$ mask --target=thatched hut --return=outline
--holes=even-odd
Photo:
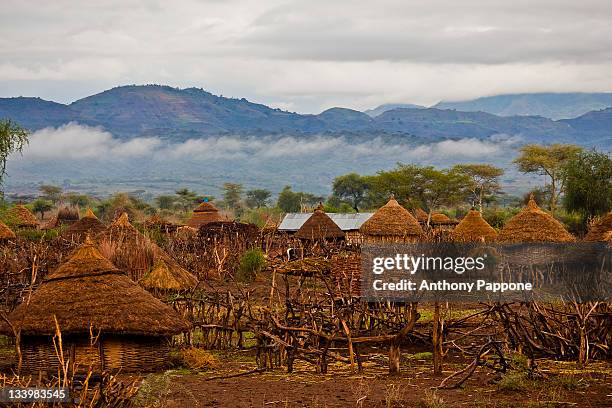
[[[194,289],[198,284],[198,279],[193,275],[169,258],[158,260],[150,272],[145,275],[139,282],[142,287],[155,294],[162,295],[187,291]]]
[[[72,240],[81,241],[89,234],[94,235],[101,233],[105,228],[104,224],[98,219],[91,209],[88,209],[85,215],[78,221],[69,226],[62,234],[64,238]]]
[[[392,196],[389,201],[375,213],[361,226],[360,231],[364,237],[364,242],[368,243],[385,242],[414,242],[420,239],[423,235],[423,231],[417,220],[413,217],[411,213],[399,204]]]
[[[461,242],[490,242],[495,240],[498,234],[496,230],[488,224],[488,222],[483,218],[481,213],[475,209],[471,209],[468,213],[454,229],[452,233],[453,240]]]
[[[343,239],[345,235],[338,225],[325,213],[322,205],[319,205],[312,214],[296,233],[295,236],[300,239],[309,240],[326,240]]]
[[[21,229],[36,229],[39,225],[38,221],[36,217],[28,208],[21,204],[16,205],[7,212],[7,220],[14,228]]]
[[[56,320],[62,335],[63,355],[74,371],[87,371],[90,367],[96,371],[106,370],[128,372],[153,371],[163,367],[168,361],[171,337],[189,329],[189,325],[170,307],[164,304],[140,287],[119,270],[96,249],[91,240],[87,239],[71,258],[46,278],[33,293],[29,301],[18,306],[7,318],[21,332],[22,368],[31,373],[45,371],[51,373],[57,372],[60,362],[54,346],[53,337],[56,333]],[[10,335],[14,333],[6,323],[0,326],[0,333]]]
[[[15,235],[13,231],[5,224],[1,221],[0,222],[0,242],[8,240],[15,238]]]
[[[576,240],[574,236],[568,232],[561,223],[548,213],[540,209],[532,196],[525,208],[507,222],[499,233],[497,241],[504,243],[539,242],[572,242]]]
[[[612,211],[609,212],[596,222],[592,225],[584,239],[585,241],[594,242],[608,242],[612,241]]]
[[[147,229],[152,230],[156,230],[163,233],[171,233],[177,231],[177,226],[171,222],[163,218],[159,214],[154,214],[145,220],[144,224]]]
[[[418,207],[414,209],[413,214],[414,212],[414,216],[418,221],[418,222],[422,224],[426,224],[429,218],[429,217],[428,213],[423,210],[422,208]]]
[[[145,275],[155,263],[156,257],[162,250],[154,243],[137,230],[130,222],[127,213],[123,213],[120,217],[115,220],[111,225],[102,232],[96,236],[100,252],[117,266],[128,273],[133,280],[137,281]]]
[[[71,225],[79,221],[79,213],[78,208],[74,207],[68,207],[66,206],[59,209],[57,213],[41,228],[44,229],[51,229],[58,228],[65,225]]]
[[[203,201],[193,212],[192,217],[188,220],[187,225],[188,226],[196,229],[203,225],[213,222],[228,221],[225,217],[222,216],[217,208],[211,203],[207,201]]]

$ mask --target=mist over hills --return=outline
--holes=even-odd
[[[221,185],[228,181],[243,183],[248,188],[267,188],[276,193],[289,183],[296,189],[322,194],[329,193],[333,177],[353,171],[366,174],[394,167],[398,161],[444,166],[462,162],[488,162],[508,169],[503,182],[508,191],[522,191],[535,182],[518,174],[510,162],[521,144],[531,142],[552,143],[557,142],[574,143],[607,151],[612,147],[612,108],[590,112],[572,119],[554,120],[539,116],[504,116],[483,112],[467,112],[446,109],[398,106],[374,116],[351,109],[336,107],[315,115],[289,112],[241,99],[224,98],[196,88],[179,89],[167,86],[150,85],[117,87],[64,105],[36,98],[0,98],[0,118],[10,118],[32,131],[31,141],[23,156],[15,155],[9,160],[6,191],[21,193],[34,192],[41,183],[56,183],[69,190],[99,193],[145,189],[150,192],[163,193],[185,186],[211,194],[217,194]]]

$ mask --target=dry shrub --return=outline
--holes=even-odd
[[[182,362],[185,367],[192,369],[199,370],[203,369],[216,368],[220,366],[219,362],[216,357],[209,353],[208,351],[194,347],[190,347],[182,351]]]
[[[437,393],[435,390],[425,390],[425,396],[417,402],[416,407],[419,408],[443,408],[447,407],[443,400]]]

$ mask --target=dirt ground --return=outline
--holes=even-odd
[[[460,388],[452,390],[433,390],[443,378],[464,366],[462,362],[447,362],[443,377],[433,377],[430,361],[416,360],[403,364],[401,376],[389,377],[381,364],[366,367],[363,374],[352,374],[346,366],[331,366],[328,375],[316,374],[308,364],[300,365],[294,373],[288,374],[281,369],[238,377],[207,380],[208,378],[234,374],[253,370],[253,362],[221,359],[221,367],[207,372],[172,371],[145,379],[143,390],[139,397],[139,405],[174,408],[187,407],[411,407],[434,408],[457,407],[612,407],[612,378],[610,374],[612,366],[609,362],[596,363],[586,370],[576,371],[573,363],[541,362],[544,379],[499,383],[499,376],[488,369],[481,369]]]

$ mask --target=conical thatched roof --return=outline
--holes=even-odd
[[[140,285],[146,289],[151,290],[174,291],[181,291],[193,289],[197,286],[198,282],[196,277],[181,267],[175,262],[169,259],[164,260],[160,259],[155,265],[152,270],[139,281]]]
[[[295,234],[296,238],[313,240],[320,239],[328,239],[341,238],[345,236],[344,232],[337,225],[324,211],[322,205],[319,205],[312,214]]]
[[[82,237],[88,234],[97,234],[104,231],[105,227],[103,223],[98,219],[91,209],[88,209],[84,217],[83,217],[78,221],[69,226],[62,234],[65,237],[77,236]]]
[[[452,232],[453,238],[458,241],[469,242],[478,242],[483,240],[487,242],[494,241],[497,237],[498,234],[496,230],[488,224],[479,211],[472,209],[468,213],[455,228]]]
[[[414,210],[414,215],[417,220],[421,223],[427,223],[428,218],[428,213],[423,210],[422,208],[418,207]]]
[[[63,334],[89,334],[91,325],[95,333],[99,330],[104,334],[127,334],[156,336],[177,334],[188,329],[188,324],[170,307],[161,302],[132,281],[99,253],[89,239],[79,248],[70,259],[49,276],[32,295],[29,304],[22,304],[7,317],[16,325],[20,325],[22,335],[51,335],[55,333],[54,315]],[[0,333],[12,334],[7,324],[0,325]]]
[[[207,201],[203,201],[193,212],[193,216],[187,221],[187,226],[194,228],[199,228],[200,226],[210,222],[227,221],[220,213],[218,209],[211,203]]]
[[[62,207],[41,229],[51,229],[60,227],[63,225],[70,225],[75,223],[79,221],[79,213],[77,207]]]
[[[590,228],[587,234],[584,239],[585,241],[596,242],[598,241],[603,242],[610,242],[612,235],[612,211],[605,215],[597,222]]]
[[[431,224],[446,225],[450,225],[459,223],[457,221],[450,218],[445,214],[436,212],[437,213],[432,213],[430,222]]]
[[[423,232],[417,220],[403,207],[392,197],[389,201],[368,219],[360,228],[360,232],[365,235],[388,236],[421,236]]]
[[[498,242],[571,242],[575,241],[575,237],[568,232],[561,223],[549,214],[539,208],[532,196],[526,207],[520,212],[506,223],[498,235]]]
[[[13,231],[5,224],[1,221],[0,222],[0,241],[5,240],[11,239],[15,238],[15,235]]]
[[[34,214],[26,207],[24,205],[18,204],[9,210],[7,214],[7,218],[9,219],[11,224],[18,228],[38,228],[38,221]]]

